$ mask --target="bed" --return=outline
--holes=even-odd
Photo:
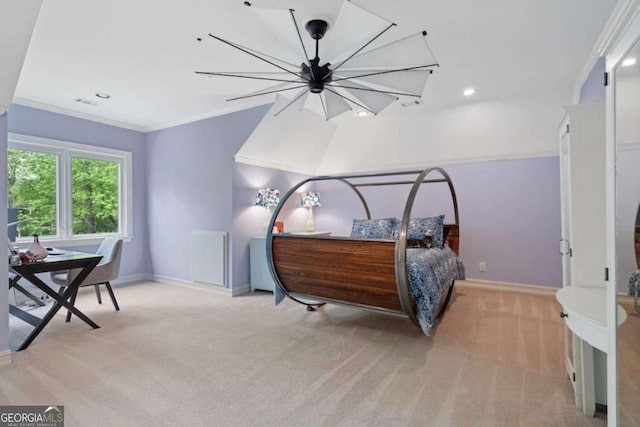
[[[453,185],[447,173],[442,168],[430,168],[425,170],[393,173],[312,177],[302,181],[287,192],[274,212],[267,230],[267,263],[275,283],[276,304],[286,297],[306,306],[311,312],[328,302],[342,304],[407,317],[427,335],[445,311],[453,290],[455,280],[464,278],[464,266],[457,256],[459,247],[459,225],[457,201]],[[313,236],[289,234],[275,234],[271,232],[280,211],[289,197],[306,183],[333,179],[341,181],[350,187],[363,204],[366,219],[354,221],[351,237],[333,236]],[[411,211],[420,184],[448,184],[453,205],[454,223],[444,224],[444,214],[437,217],[443,230],[434,237],[431,229],[424,236],[425,224],[429,225],[436,217],[414,218]],[[380,186],[385,185],[411,185],[402,218],[372,219],[366,200],[359,189],[363,186]],[[361,224],[370,225],[385,232],[362,232]],[[428,178],[433,173],[440,174],[438,178]],[[379,228],[377,221],[388,221]],[[407,180],[406,175],[413,175],[415,179]]]

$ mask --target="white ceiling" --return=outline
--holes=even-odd
[[[146,131],[253,106],[266,100],[226,103],[225,99],[271,85],[247,80],[196,75],[193,71],[267,71],[263,63],[205,36],[209,32],[275,56],[285,56],[288,49],[299,48],[298,41],[287,38],[293,26],[284,29],[276,15],[284,16],[282,23],[287,21],[289,8],[295,8],[301,26],[309,19],[321,17],[333,24],[343,0],[255,0],[252,7],[245,7],[242,0],[140,0],[118,1],[79,0],[45,0],[41,10],[17,87],[14,102]],[[453,0],[449,1],[435,0],[354,0],[356,4],[399,24],[387,36],[389,41],[423,29],[428,31],[428,40],[441,65],[429,82],[423,96],[426,108],[443,109],[470,102],[460,94],[465,87],[471,86],[478,90],[473,102],[532,95],[572,86],[614,5],[615,0]],[[108,101],[95,97],[95,92],[105,92],[113,96]],[[263,6],[281,9],[269,11],[273,17],[266,21]],[[98,105],[87,105],[76,102],[76,98],[84,98]],[[395,105],[387,109],[392,112],[402,107]],[[358,29],[359,22],[352,22],[353,28]]]

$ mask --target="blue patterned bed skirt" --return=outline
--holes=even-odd
[[[407,271],[410,294],[417,306],[417,317],[424,334],[429,335],[434,324],[442,293],[450,287],[455,279],[465,279],[464,265],[451,249],[446,244],[444,248],[432,248],[428,249],[420,248],[407,249]]]

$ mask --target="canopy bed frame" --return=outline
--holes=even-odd
[[[306,306],[308,311],[313,311],[328,302],[348,305],[410,318],[415,325],[419,326],[415,302],[411,299],[406,264],[409,245],[408,230],[415,198],[421,184],[446,183],[450,191],[454,213],[454,223],[444,225],[446,241],[453,252],[458,256],[459,240],[459,220],[457,200],[454,187],[448,174],[438,167],[415,171],[311,177],[300,182],[288,191],[274,211],[267,229],[266,244],[268,266],[275,284],[284,295],[297,302]],[[412,185],[405,205],[398,239],[368,239],[348,237],[321,236],[272,233],[278,214],[286,202],[299,188],[308,183],[329,180],[340,181],[351,188],[362,203],[367,219],[371,219],[369,207],[359,188],[377,186]],[[454,281],[441,292],[435,319],[439,318],[445,310],[453,290]],[[426,179],[433,173],[439,173],[440,177]]]

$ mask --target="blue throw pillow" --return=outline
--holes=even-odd
[[[351,237],[360,238],[370,238],[393,239],[395,235],[395,231],[398,227],[398,218],[385,218],[383,219],[371,219],[367,220],[361,219],[354,219],[351,233]]]
[[[418,240],[424,240],[427,235],[432,236],[432,246],[440,248],[444,247],[444,221],[445,215],[439,215],[434,217],[416,218],[411,218],[409,222],[407,234],[407,239]],[[399,238],[400,233],[400,229],[402,225],[401,221],[398,221],[398,224],[395,238]]]

